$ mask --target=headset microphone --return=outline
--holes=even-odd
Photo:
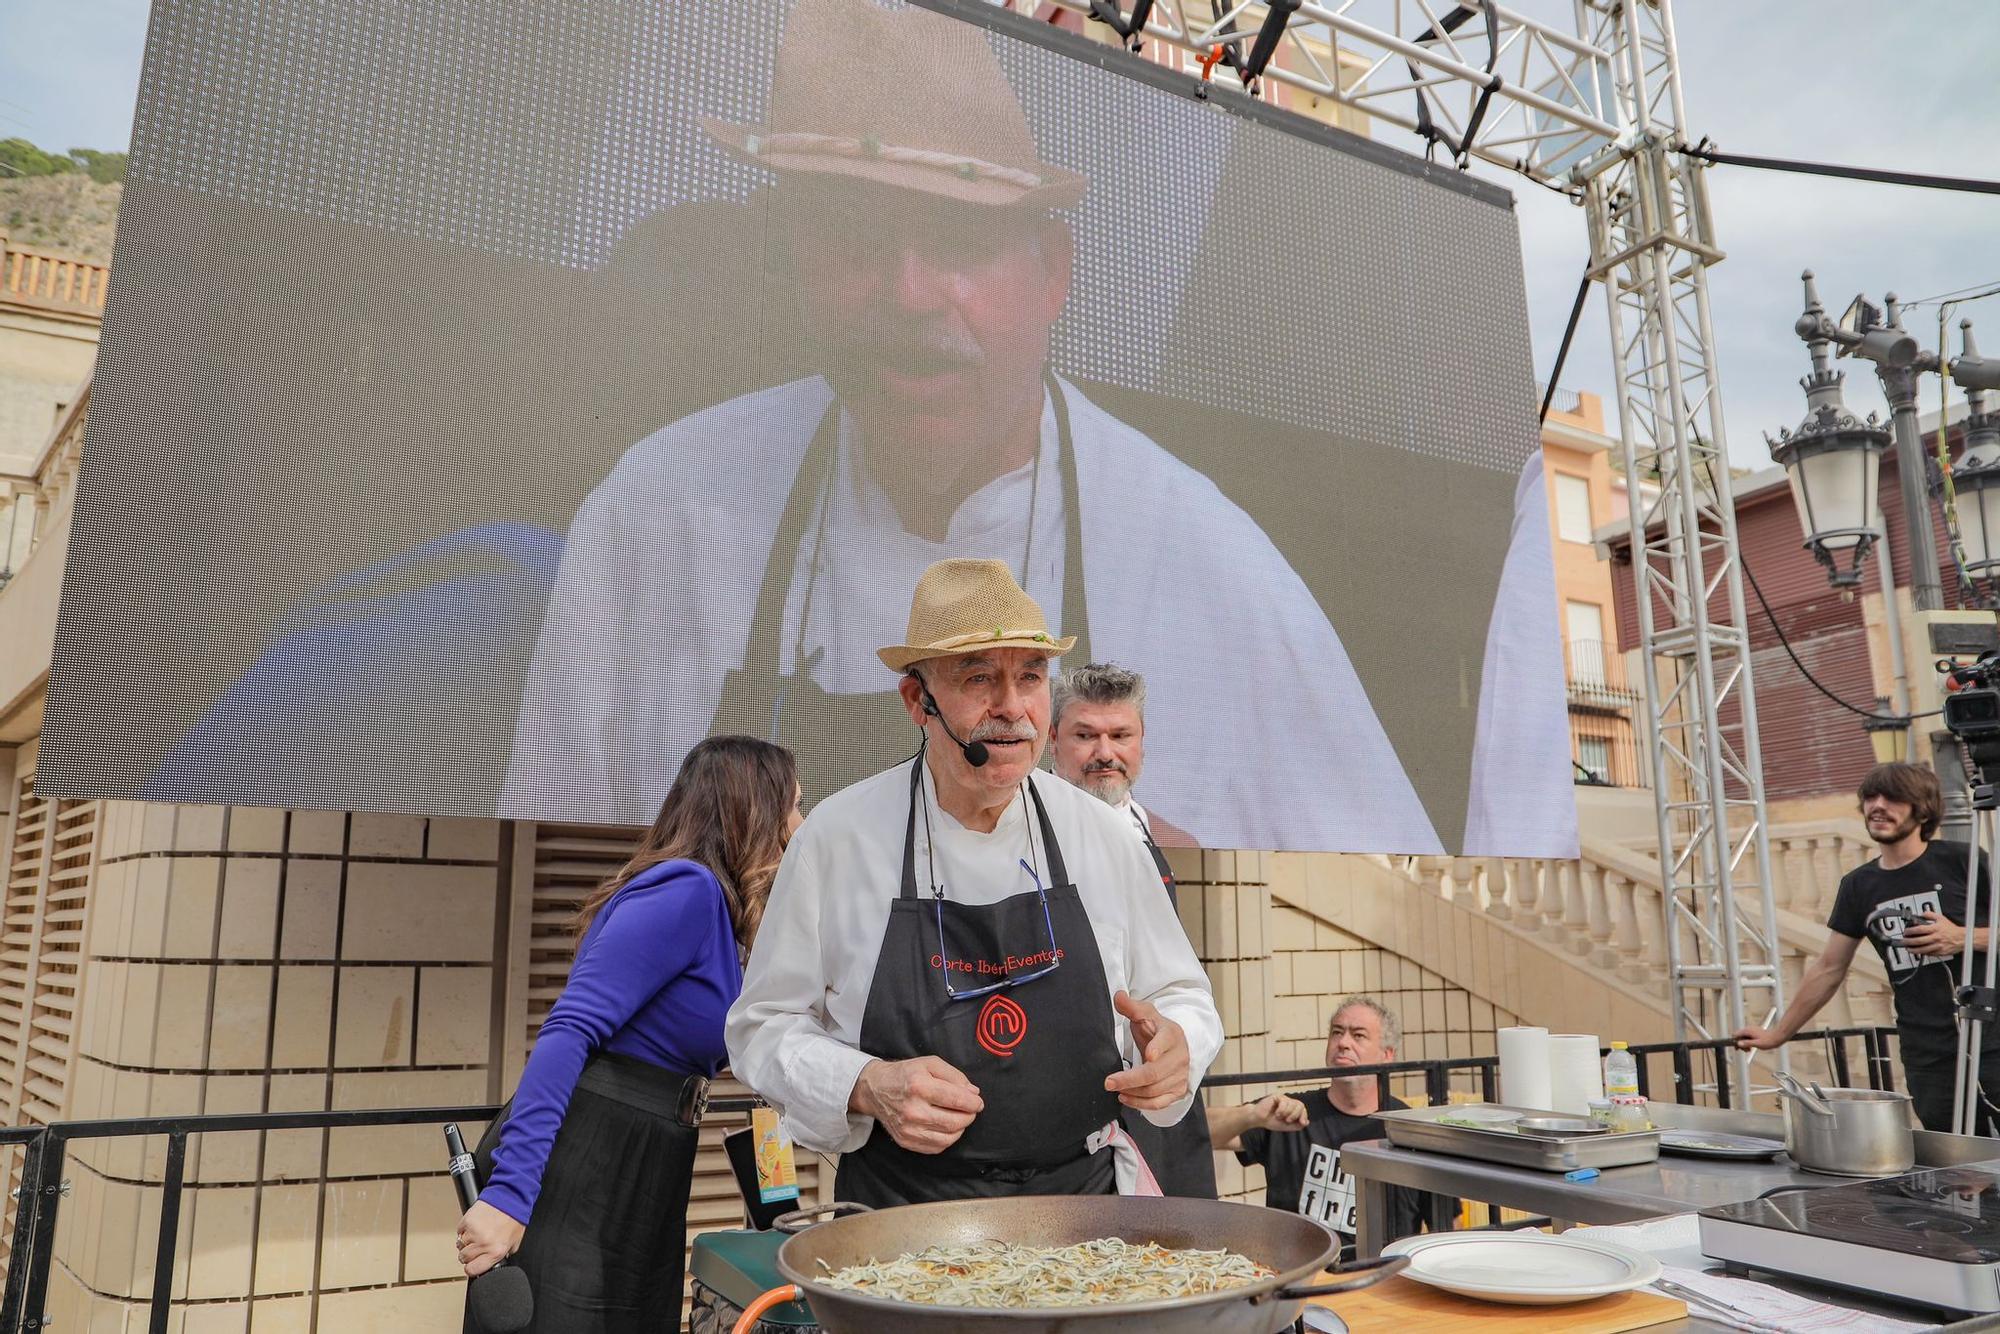
[[[990,757],[989,748],[981,741],[964,742],[957,737],[943,718],[934,698],[927,687],[923,689],[923,707],[925,712],[938,720],[948,738],[960,748],[967,763],[974,768],[984,767]]]

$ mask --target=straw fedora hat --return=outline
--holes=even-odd
[[[1039,605],[1017,585],[1007,564],[1000,560],[952,559],[933,563],[919,579],[912,601],[905,643],[878,649],[878,656],[892,671],[903,672],[912,664],[931,659],[998,648],[1038,649],[1054,657],[1072,649],[1076,639],[1051,635]]]
[[[756,127],[703,117],[705,130],[736,157],[778,172],[832,175],[925,193],[971,205],[1059,208],[1077,203],[1089,185],[1085,176],[1041,161],[1027,118],[979,28],[972,23],[912,7],[890,10],[872,0],[798,0],[786,23],[770,87],[768,124]]]

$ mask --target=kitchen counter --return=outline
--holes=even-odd
[[[1396,1147],[1386,1140],[1351,1142],[1341,1148],[1340,1166],[1355,1178],[1358,1190],[1357,1255],[1376,1256],[1388,1238],[1382,1236],[1379,1221],[1387,1216],[1387,1188],[1404,1186],[1548,1216],[1560,1225],[1625,1223],[1753,1199],[1773,1189],[1790,1186],[1816,1187],[1830,1184],[1832,1178],[1799,1170],[1785,1157],[1759,1163],[1662,1155],[1658,1161],[1603,1170],[1593,1181],[1569,1182],[1559,1173],[1509,1166]]]
[[[1593,1181],[1569,1182],[1560,1174],[1396,1147],[1386,1140],[1351,1142],[1341,1149],[1341,1168],[1354,1178],[1358,1193],[1357,1256],[1377,1256],[1386,1242],[1379,1222],[1387,1216],[1387,1189],[1403,1186],[1548,1216],[1561,1229],[1573,1224],[1607,1225],[1634,1222],[1752,1199],[1781,1187],[1822,1187],[1839,1180],[1794,1167],[1788,1156],[1749,1162],[1662,1154],[1659,1161],[1603,1170]],[[1783,1116],[1656,1103],[1653,1117],[1662,1127],[1756,1135],[1783,1140]],[[2000,1141],[1917,1132],[1920,1167],[2000,1159]],[[1909,1307],[1875,1306],[1854,1293],[1793,1280],[1765,1280],[1777,1286],[1838,1304],[1916,1320],[1925,1316]],[[1943,1326],[1957,1334],[2000,1330],[2000,1315],[1984,1315]],[[1696,1315],[1659,1329],[1713,1330],[1730,1327]]]
[[[1739,1161],[1664,1154],[1655,1162],[1608,1169],[1589,1182],[1568,1182],[1561,1174],[1401,1148],[1385,1140],[1353,1142],[1341,1148],[1341,1168],[1355,1178],[1358,1192],[1357,1255],[1380,1254],[1387,1187],[1406,1186],[1548,1216],[1559,1224],[1616,1224],[1750,1200],[1780,1187],[1821,1187],[1841,1180],[1797,1168],[1785,1154],[1768,1161]],[[1655,1102],[1650,1110],[1660,1128],[1742,1134],[1785,1140],[1785,1120],[1779,1115]],[[1947,1135],[1916,1131],[1918,1166],[1935,1166],[2000,1159],[2000,1140]]]

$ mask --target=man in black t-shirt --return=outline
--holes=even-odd
[[[1905,1077],[1919,1119],[1927,1129],[1950,1131],[1958,1035],[1955,999],[1966,933],[1968,849],[1962,844],[1933,840],[1944,807],[1936,775],[1915,764],[1876,765],[1863,780],[1858,795],[1869,835],[1881,848],[1880,857],[1852,870],[1842,879],[1827,923],[1831,933],[1822,953],[1808,968],[1790,1005],[1772,1028],[1746,1027],[1734,1035],[1740,1048],[1771,1049],[1791,1039],[1839,991],[1862,937],[1871,940],[1893,985],[1895,1012]],[[1980,1133],[1992,1133],[1989,1124],[2000,1104],[2000,1024],[1989,1024],[1983,1031],[1980,1080],[1985,1106],[1980,1115]],[[1986,927],[1986,867],[1980,867],[1977,927]],[[1984,957],[1974,955],[1983,976]]]
[[[1334,1230],[1351,1247],[1356,1233],[1358,1201],[1355,1181],[1340,1165],[1340,1148],[1350,1141],[1382,1138],[1385,1133],[1377,1112],[1407,1107],[1400,1099],[1382,1097],[1375,1075],[1333,1079],[1325,1090],[1311,1090],[1296,1097],[1280,1093],[1238,1107],[1209,1109],[1210,1136],[1215,1148],[1233,1150],[1242,1164],[1264,1166],[1266,1206],[1298,1212]],[[1326,1060],[1329,1067],[1372,1065],[1392,1061],[1400,1027],[1394,1015],[1373,998],[1351,995],[1342,1002],[1330,1025]],[[1455,1209],[1455,1202],[1396,1186],[1388,1191],[1390,1215],[1383,1234],[1386,1241],[1421,1231],[1428,1200],[1439,1218]]]

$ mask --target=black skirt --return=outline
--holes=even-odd
[[[512,1262],[528,1276],[535,1313],[527,1334],[664,1334],[681,1328],[687,1213],[699,1130],[679,1120],[683,1085],[692,1077],[633,1058],[599,1052],[584,1069],[556,1137],[523,1241]],[[505,1112],[483,1136],[476,1155],[481,1181],[486,1179]],[[468,1308],[464,1334],[484,1334]]]

